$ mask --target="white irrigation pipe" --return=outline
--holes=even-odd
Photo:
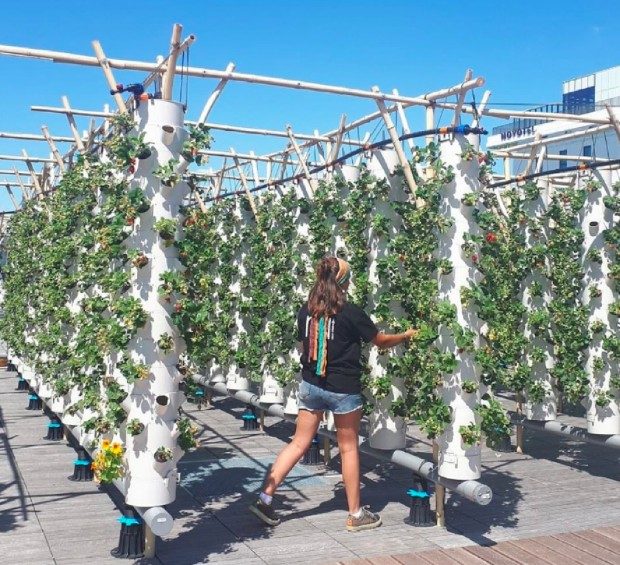
[[[380,460],[395,464],[408,469],[432,482],[442,485],[467,499],[480,505],[488,505],[492,499],[492,491],[490,487],[474,480],[460,481],[445,479],[438,476],[436,466],[431,462],[416,456],[403,450],[380,450],[371,448],[363,437],[359,447],[361,452]],[[285,414],[283,406],[277,404],[267,405],[259,403],[259,395],[249,391],[230,392],[223,383],[215,384],[208,384],[208,377],[196,374],[192,379],[199,384],[224,396],[229,396],[239,401],[259,408],[269,414],[289,421],[294,422],[297,417]],[[336,441],[336,433],[320,428],[317,433]]]

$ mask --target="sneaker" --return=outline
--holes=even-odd
[[[267,524],[271,526],[275,526],[279,525],[281,521],[273,509],[272,505],[268,505],[264,503],[258,498],[254,503],[249,506],[249,510]]]
[[[362,507],[362,516],[359,518],[354,517],[350,513],[347,519],[346,528],[349,531],[359,531],[371,529],[378,527],[383,523],[379,515],[370,511],[368,506]]]

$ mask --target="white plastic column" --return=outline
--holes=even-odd
[[[371,233],[370,255],[371,261],[369,272],[370,281],[376,287],[371,297],[371,308],[373,302],[372,298],[378,296],[388,287],[380,281],[376,273],[376,264],[377,260],[387,257],[389,242],[392,237],[398,234],[399,218],[390,205],[390,201],[408,201],[408,196],[405,191],[402,176],[392,174],[399,163],[396,152],[392,149],[373,151],[372,156],[368,163],[368,170],[378,179],[387,179],[390,185],[390,196],[386,199],[377,200],[372,213],[382,215],[390,220],[390,233],[386,235],[376,235]],[[375,401],[374,410],[369,417],[369,443],[371,447],[384,450],[403,449],[406,444],[406,423],[403,417],[394,417],[390,412],[390,407],[393,402],[403,396],[404,386],[402,379],[391,378],[391,392],[385,397]],[[378,378],[386,375],[389,358],[402,354],[402,346],[397,346],[380,355],[378,348],[372,347],[369,353],[369,362],[371,369],[371,377]],[[397,316],[403,316],[404,312],[398,303],[394,302],[391,306],[392,312]]]
[[[233,361],[225,372],[226,376],[226,386],[230,391],[249,390],[251,385],[245,368],[240,367]],[[246,224],[253,221],[253,212],[244,210],[241,205],[241,201],[238,197],[235,202],[235,208],[233,217],[224,219],[225,222],[232,222],[234,227],[233,235],[241,235]],[[237,252],[235,257],[240,268],[240,275],[231,288],[234,292],[238,292],[241,297],[242,291],[240,284],[240,277],[246,275],[248,263],[251,259],[248,252],[247,241],[242,239],[241,248]],[[241,315],[237,309],[235,316],[236,327],[234,328],[231,342],[231,346],[237,349],[241,335],[251,331],[248,318]]]
[[[480,276],[469,259],[465,258],[461,247],[466,233],[475,233],[479,230],[472,216],[472,207],[466,206],[460,201],[466,193],[479,190],[479,167],[476,159],[469,161],[463,160],[461,155],[467,145],[467,140],[462,136],[456,136],[452,139],[441,142],[441,158],[446,166],[452,166],[455,176],[454,180],[441,188],[441,214],[453,220],[454,226],[439,236],[439,257],[451,260],[454,268],[451,274],[439,276],[439,298],[450,302],[456,307],[458,323],[479,335],[480,322],[474,313],[461,304],[459,289],[470,286],[470,280],[477,280]],[[478,479],[481,473],[481,451],[479,445],[468,446],[463,443],[459,430],[460,426],[476,423],[477,419],[474,409],[479,401],[479,393],[465,393],[460,384],[465,380],[479,381],[479,372],[471,352],[458,352],[453,332],[443,324],[436,344],[443,353],[455,353],[458,363],[457,373],[445,375],[441,392],[443,399],[452,409],[452,422],[437,440],[439,448],[439,473],[441,477],[458,480]],[[471,135],[470,143],[477,147],[478,139]]]
[[[604,249],[603,231],[614,224],[611,210],[606,209],[603,203],[603,197],[615,195],[611,187],[611,176],[608,171],[602,171],[602,177],[595,179],[604,181],[601,190],[589,193],[582,215],[582,227],[584,234],[583,266],[585,274],[582,300],[590,309],[590,324],[596,320],[604,321],[613,334],[617,331],[617,320],[607,312],[609,307],[614,301],[614,282],[608,275],[611,264],[608,254]],[[619,365],[618,360],[614,360],[602,347],[602,339],[607,331],[593,335],[587,354],[586,370],[589,376],[590,390],[586,400],[587,416],[587,429],[589,433],[606,435],[620,434],[620,413],[617,392],[606,406],[596,406],[597,393],[610,392],[610,377],[618,373]],[[588,260],[587,253],[591,250],[599,250],[602,260],[601,264]],[[602,293],[599,298],[589,299],[588,288],[593,285],[597,286]],[[592,364],[597,357],[601,357],[605,363],[603,370],[597,372]]]
[[[137,418],[145,425],[144,431],[136,436],[127,435],[127,450],[126,503],[140,507],[160,506],[175,500],[177,475],[176,463],[183,451],[177,446],[178,431],[175,422],[179,407],[186,397],[178,390],[178,383],[181,378],[176,365],[185,345],[170,317],[171,305],[158,296],[161,274],[169,270],[178,271],[182,269],[174,244],[167,246],[154,230],[154,223],[161,218],[180,220],[179,215],[180,204],[189,191],[187,183],[181,181],[172,187],[164,187],[152,171],[158,166],[168,163],[170,159],[177,159],[187,134],[183,127],[184,114],[182,104],[161,100],[141,101],[136,113],[137,131],[145,133],[145,140],[154,146],[151,157],[140,161],[131,186],[140,186],[151,203],[151,208],[140,216],[133,235],[127,240],[128,246],[139,249],[149,257],[149,263],[143,268],[134,270],[133,295],[141,300],[150,317],[149,321],[129,344],[128,353],[134,361],[148,365],[151,369],[149,379],[135,382],[130,397],[123,403],[129,406],[128,421]],[[157,342],[164,332],[173,337],[174,348],[168,352],[162,351]],[[158,463],[153,456],[158,448],[166,448],[172,451],[173,459]],[[170,136],[164,129],[174,131]]]
[[[550,421],[557,419],[557,397],[553,379],[550,375],[554,365],[553,345],[541,336],[536,336],[526,325],[525,336],[528,340],[527,352],[526,357],[532,368],[532,375],[535,382],[541,383],[545,390],[545,396],[542,402],[532,402],[526,397],[525,415],[529,420]],[[540,270],[536,270],[527,276],[524,282],[523,303],[528,312],[548,307],[552,297],[549,280]],[[548,236],[548,222],[543,219],[549,202],[549,184],[547,176],[537,182],[541,193],[540,197],[534,201],[527,201],[524,207],[524,211],[529,218],[536,218],[543,222],[541,239],[536,239],[529,228],[526,228],[526,243],[529,248]],[[545,353],[545,362],[535,362],[531,356],[531,347],[541,348]],[[531,295],[531,285],[535,282],[539,283],[542,289],[542,296],[537,297]]]

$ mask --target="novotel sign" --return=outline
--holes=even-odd
[[[534,126],[529,126],[531,127],[519,128],[503,132],[501,132],[501,140],[503,141],[530,135],[534,135]]]

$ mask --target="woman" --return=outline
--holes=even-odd
[[[267,474],[263,489],[257,501],[250,506],[251,511],[269,525],[276,526],[281,522],[271,505],[274,492],[309,447],[317,431],[325,410],[330,410],[334,415],[349,513],[346,524],[347,531],[356,531],[374,528],[382,525],[379,515],[360,505],[360,482],[358,436],[362,411],[361,381],[362,367],[360,362],[362,342],[370,342],[383,349],[401,344],[418,333],[412,329],[400,334],[382,334],[365,312],[345,299],[351,273],[347,261],[327,256],[317,266],[315,285],[310,292],[308,301],[298,312],[298,338],[302,346],[302,381],[299,391],[299,411],[294,438],[281,452]]]

